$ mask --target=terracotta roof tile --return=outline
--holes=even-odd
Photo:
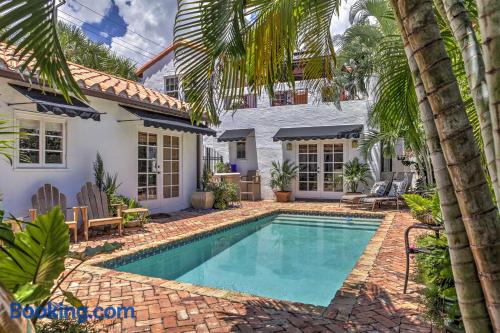
[[[147,103],[152,103],[158,105],[176,109],[179,111],[187,112],[187,104],[167,95],[145,87],[139,83],[88,68],[78,64],[68,62],[69,68],[74,78],[82,88],[97,90],[110,94],[121,96],[126,96],[132,99]],[[22,59],[18,56],[14,56],[14,52],[15,48],[4,43],[0,42],[0,63],[3,63],[8,70],[16,71],[20,69],[25,60],[27,60],[27,56]]]

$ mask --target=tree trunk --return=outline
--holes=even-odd
[[[487,305],[494,329],[500,332],[500,221],[497,208],[493,203],[492,197],[481,165],[479,149],[475,141],[450,61],[445,49],[433,11],[432,1],[428,0],[397,0],[398,11],[414,55],[433,114],[441,145],[460,209]]]
[[[429,150],[434,172],[437,189],[440,199],[440,204],[447,237],[452,268],[458,300],[466,332],[491,332],[492,330],[481,286],[465,229],[460,210],[442,150],[431,107],[428,101],[426,92],[421,79],[420,73],[411,48],[399,17],[395,14],[403,38],[405,51],[415,84],[416,93],[419,104],[419,110],[425,133],[427,146]],[[392,0],[393,6],[396,5],[396,0]]]
[[[489,95],[489,101],[493,131],[493,136],[494,140],[497,175],[498,180],[500,183],[500,32],[500,1],[496,0],[476,0],[478,8],[480,28],[483,42],[483,50],[486,74],[486,79]],[[500,199],[497,195],[497,205],[500,205]]]
[[[435,0],[436,6],[443,17],[447,22],[454,37],[458,42],[461,52],[468,81],[481,129],[481,135],[483,140],[484,150],[487,165],[496,198],[500,201],[500,188],[495,159],[495,150],[488,94],[484,61],[480,45],[477,40],[476,35],[467,11],[462,0]]]

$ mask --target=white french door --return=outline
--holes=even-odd
[[[141,132],[138,133],[138,171],[137,196],[140,201],[146,201],[153,206],[162,204],[166,200],[179,197],[181,190],[180,178],[181,172],[181,140],[180,136],[161,133]]]
[[[340,194],[344,192],[343,179],[343,165],[346,158],[345,153],[346,144],[343,142],[332,142],[322,143],[312,142],[310,143],[298,143],[298,154],[297,158],[299,169],[297,180],[297,197],[308,198],[337,198]]]

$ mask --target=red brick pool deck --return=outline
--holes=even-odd
[[[147,224],[143,229],[125,229],[125,233],[121,238],[117,234],[93,237],[89,242],[80,242],[71,246],[71,250],[81,250],[87,246],[95,246],[106,242],[121,242],[125,246],[115,254],[100,255],[79,267],[65,282],[66,289],[73,292],[88,306],[135,306],[136,317],[105,322],[105,330],[111,332],[185,332],[208,333],[240,331],[247,332],[431,332],[433,328],[421,317],[422,310],[419,301],[421,286],[410,281],[408,294],[403,294],[403,285],[405,265],[403,235],[405,228],[415,222],[407,212],[384,211],[385,219],[336,297],[332,289],[332,303],[328,308],[314,307],[186,284],[115,271],[90,265],[92,262],[136,251],[140,249],[233,223],[243,219],[282,209],[289,210],[335,212],[360,212],[334,203],[311,203],[299,202],[283,204],[264,201],[260,202],[243,202],[242,207],[223,211],[204,212],[186,211],[173,213],[171,217]]]

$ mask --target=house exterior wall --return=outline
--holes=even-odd
[[[293,151],[286,151],[286,142],[274,142],[272,138],[280,128],[295,127],[330,126],[338,125],[361,124],[365,125],[364,130],[367,130],[366,125],[368,114],[367,100],[360,100],[341,102],[341,110],[337,109],[333,104],[314,104],[309,97],[309,104],[270,107],[268,97],[264,95],[258,99],[258,108],[240,109],[235,112],[229,111],[221,115],[221,125],[216,129],[218,138],[226,130],[232,129],[255,128],[255,138],[249,137],[246,144],[247,154],[247,160],[236,160],[236,143],[217,142],[216,138],[204,138],[205,145],[213,147],[223,155],[225,161],[236,164],[239,172],[245,175],[248,170],[257,169],[261,172],[261,184],[262,197],[266,199],[273,199],[273,193],[269,185],[271,162],[275,160],[280,162],[287,159],[292,161],[296,160],[298,146],[296,142],[292,143]],[[380,153],[378,149],[373,149],[372,158],[369,162],[373,175],[373,179],[378,179],[380,172]],[[347,140],[346,144],[347,150],[346,154],[351,158],[359,155],[358,149],[352,147],[352,140]],[[255,151],[251,152],[254,140],[255,140]],[[296,181],[293,188],[294,194],[296,191]],[[332,142],[342,142],[337,140],[328,140]]]
[[[25,102],[26,98],[7,85],[7,79],[0,78],[0,115],[14,121],[16,116],[63,120],[66,124],[66,166],[59,168],[20,168],[16,162],[12,165],[0,159],[0,192],[3,196],[3,208],[16,216],[26,216],[31,205],[31,197],[37,189],[47,182],[55,186],[67,196],[68,206],[76,205],[76,195],[85,182],[94,181],[93,166],[98,151],[102,156],[105,170],[111,174],[118,173],[119,193],[137,199],[138,131],[154,132],[161,135],[166,134],[181,136],[181,167],[180,196],[176,198],[140,202],[145,206],[150,208],[152,212],[179,210],[190,206],[190,195],[196,188],[196,134],[169,131],[142,127],[140,121],[117,122],[119,120],[131,120],[135,118],[113,101],[89,97],[89,105],[102,114],[101,121],[86,120],[76,117],[57,116],[36,112],[34,103],[9,107],[7,103]]]
[[[246,159],[236,159],[236,142],[217,142],[216,138],[204,137],[204,146],[211,147],[223,156],[224,160],[237,165],[237,171],[244,175],[250,170],[259,170],[261,174],[261,191],[263,199],[273,199],[274,195],[269,185],[271,161],[296,160],[298,144],[293,143],[291,152],[286,150],[286,142],[273,142],[272,138],[280,128],[293,127],[327,126],[360,124],[364,126],[364,132],[369,130],[367,124],[369,106],[372,102],[374,87],[377,81],[376,76],[367,80],[367,84],[369,93],[367,99],[340,102],[340,110],[332,103],[325,103],[321,101],[321,94],[308,90],[307,104],[278,106],[271,106],[271,101],[265,92],[257,98],[257,108],[252,108],[226,111],[220,116],[221,124],[216,129],[218,138],[226,130],[232,129],[255,128],[255,134],[246,138]],[[172,52],[144,72],[142,81],[145,86],[163,92],[165,91],[164,78],[176,74],[173,58],[175,54]],[[373,180],[379,179],[381,170],[381,159],[380,148],[378,144],[372,151],[367,163],[371,166]],[[357,148],[353,148],[351,139],[344,143],[346,148],[345,157],[349,160],[355,157],[362,159]],[[394,158],[391,163],[393,171],[410,171],[400,161]],[[304,81],[296,81],[296,89],[303,89],[307,88]],[[275,91],[290,90],[281,84],[275,86]],[[297,191],[297,181],[295,181],[292,189],[295,195]],[[333,198],[339,197],[337,192]],[[331,139],[330,142],[340,142]]]
[[[175,75],[175,70],[173,58],[174,56],[174,52],[171,52],[146,70],[144,72],[142,75],[142,81],[143,85],[147,87],[165,93],[165,85],[164,78],[167,76]]]

